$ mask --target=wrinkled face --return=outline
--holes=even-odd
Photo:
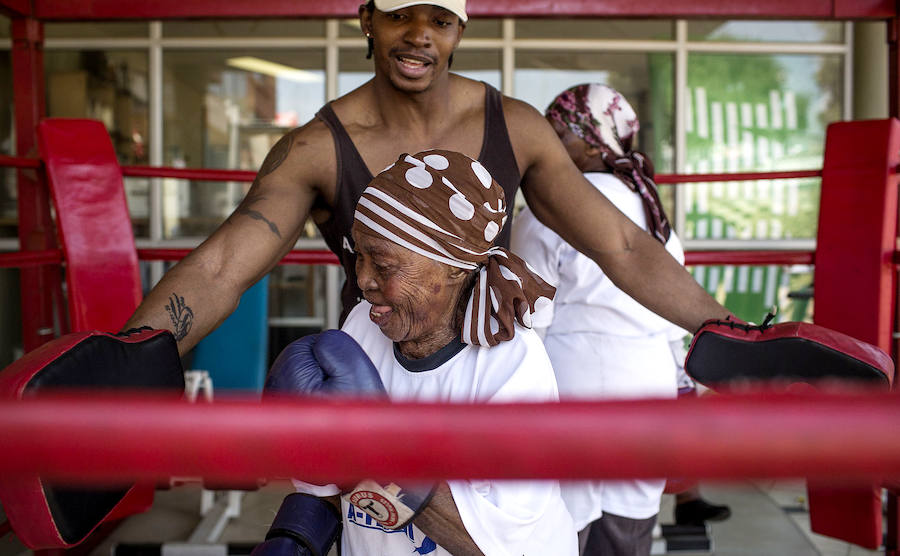
[[[588,171],[592,169],[596,166],[595,161],[591,159],[597,156],[599,151],[590,145],[583,139],[575,134],[567,127],[558,121],[548,118],[548,120],[553,127],[570,157],[577,167],[582,171]]]
[[[424,348],[428,355],[433,344],[435,351],[459,336],[459,330],[453,329],[457,298],[467,273],[423,256],[391,242],[372,232],[367,227],[354,223],[352,230],[357,255],[356,268],[358,284],[366,300],[372,304],[370,318],[388,338],[400,344],[401,352],[407,354],[403,344],[416,348]]]
[[[374,39],[374,56],[377,73],[387,76],[394,86],[404,91],[419,92],[427,90],[438,77],[447,75],[449,67],[449,59],[461,39],[464,26],[456,15],[440,7],[429,5],[416,5],[390,12],[360,10],[362,29]]]

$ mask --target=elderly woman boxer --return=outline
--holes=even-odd
[[[481,164],[459,153],[434,150],[403,156],[370,183],[358,203],[352,230],[359,286],[365,299],[352,310],[343,328],[361,345],[377,369],[390,396],[394,400],[471,402],[556,401],[557,389],[550,363],[539,337],[529,328],[533,311],[551,299],[555,291],[514,254],[493,244],[507,218],[504,191]],[[343,551],[352,554],[408,554],[430,536],[438,545],[435,554],[576,554],[575,529],[561,499],[557,482],[477,481],[451,481],[438,485],[430,502],[421,509],[405,536],[373,528],[344,502]]]
[[[371,181],[358,201],[351,233],[358,284],[364,298],[349,314],[341,331],[332,330],[296,341],[281,353],[270,372],[266,388],[270,391],[389,396],[392,400],[462,402],[556,401],[559,394],[550,361],[539,337],[530,327],[532,313],[553,298],[554,290],[516,255],[493,244],[507,218],[504,191],[480,163],[456,152],[434,150],[401,157]],[[339,515],[325,500],[338,504],[336,485],[320,486],[294,481],[300,493],[286,497],[265,543],[256,549],[255,556],[294,553],[298,544],[315,549],[301,554],[324,554],[339,533],[343,555],[568,555],[577,555],[577,535],[556,481],[519,481],[461,480],[411,488],[365,480],[341,497]],[[391,442],[402,442],[404,430],[392,438],[372,439],[389,447]]]

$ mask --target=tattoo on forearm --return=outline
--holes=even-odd
[[[173,326],[173,334],[176,340],[179,341],[186,337],[191,329],[194,317],[193,311],[184,301],[184,297],[180,297],[174,292],[169,299],[169,303],[165,307],[168,313]]]
[[[265,200],[264,196],[258,193],[253,193],[251,188],[251,190],[235,211],[235,214],[240,214],[245,215],[253,219],[261,221],[267,224],[271,232],[281,240],[282,236],[279,229],[276,224],[268,219],[259,211],[251,209],[251,206],[259,201]],[[231,223],[231,217],[226,221]]]

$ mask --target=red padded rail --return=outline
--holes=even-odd
[[[122,177],[108,132],[100,121],[80,119],[44,119],[38,127],[39,148],[47,170],[48,181],[56,211],[57,228],[65,259],[71,331],[91,330],[118,331],[137,307],[142,297],[137,255],[125,194]]]
[[[849,335],[891,352],[896,290],[896,269],[894,265],[898,216],[898,191],[895,171],[900,160],[900,120],[891,119],[835,123],[828,126],[826,141],[820,203],[815,275],[815,323]],[[814,532],[835,537],[873,549],[883,544],[882,521],[881,484],[876,482],[871,487],[854,490],[811,484],[809,490],[811,528]],[[885,436],[886,442],[892,442],[893,436]]]

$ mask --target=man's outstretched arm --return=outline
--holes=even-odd
[[[177,340],[180,353],[185,354],[201,339],[217,327],[236,307],[243,292],[272,269],[292,247],[298,238],[323,179],[334,179],[334,153],[330,135],[322,124],[313,122],[284,136],[269,152],[245,198],[223,224],[204,242],[170,270],[150,292],[126,324],[125,328],[144,326],[171,330]]]
[[[698,330],[705,320],[726,317],[730,312],[713,299],[676,260],[671,257],[662,244],[632,222],[586,180],[571,160],[549,123],[532,108],[518,101],[507,99],[504,105],[508,112],[510,135],[520,166],[524,167],[523,193],[530,209],[540,221],[553,230],[574,247],[598,263],[616,285],[646,307],[670,321],[690,331]]]

